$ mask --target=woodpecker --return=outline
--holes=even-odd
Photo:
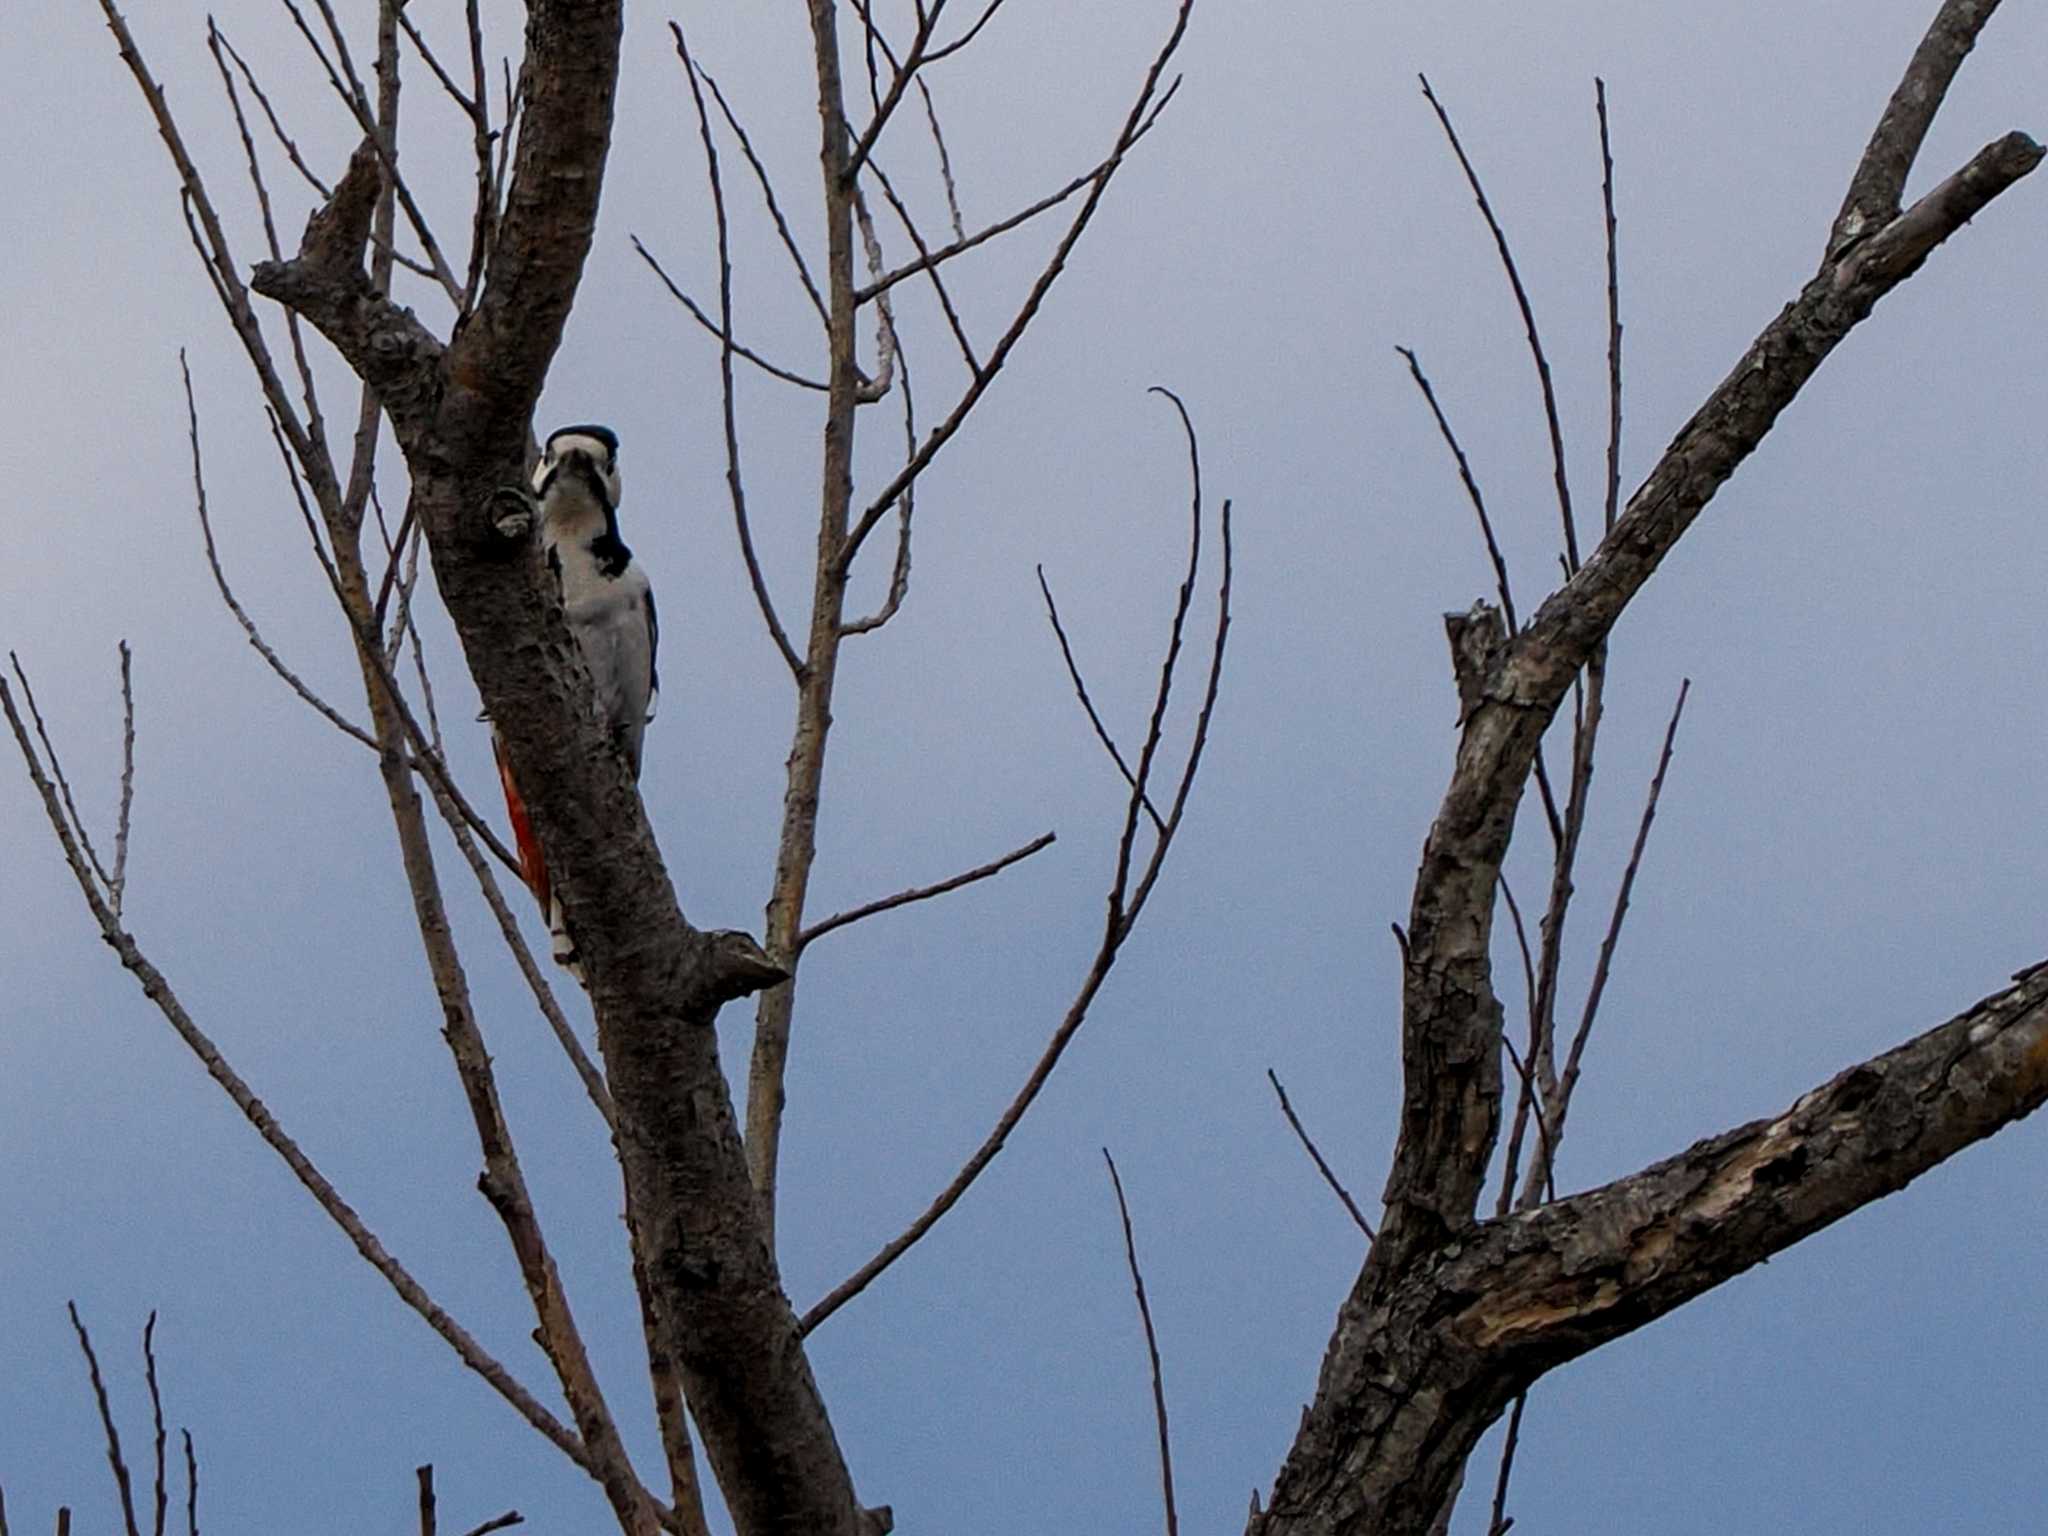
[[[654,716],[658,695],[656,610],[648,578],[620,537],[617,513],[621,492],[617,436],[605,426],[582,424],[561,428],[550,435],[531,482],[541,512],[540,537],[543,555],[592,683],[594,707],[637,780],[646,723]],[[582,981],[578,955],[501,741],[494,727],[493,744],[524,879],[549,919],[553,958]]]

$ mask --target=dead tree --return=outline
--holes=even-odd
[[[2043,148],[2019,131],[1995,140],[1907,208],[1905,182],[1952,79],[1997,5],[1946,0],[1908,66],[1852,174],[1814,276],[1762,332],[1677,435],[1583,563],[1567,535],[1566,582],[1516,627],[1489,602],[1446,618],[1461,717],[1454,771],[1424,848],[1403,940],[1403,1102],[1378,1233],[1341,1309],[1311,1404],[1264,1509],[1254,1507],[1249,1533],[1428,1532],[1446,1515],[1480,1435],[1543,1373],[1649,1322],[1875,1199],[2036,1108],[2048,1093],[2048,963],[2033,965],[1947,1022],[1812,1089],[1780,1115],[1731,1129],[1625,1178],[1563,1198],[1530,1196],[1486,1220],[1479,1210],[1504,1111],[1503,1012],[1491,961],[1504,858],[1547,731],[1577,686],[1594,698],[1610,632],[1627,605],[1834,348],[1949,237],[2040,162]],[[1561,1124],[1565,1096],[1538,1094],[1536,1125]]]
[[[823,366],[807,371],[750,350],[736,334],[724,237],[716,312],[675,291],[720,348],[734,527],[769,637],[788,669],[798,702],[773,890],[763,937],[701,931],[686,920],[627,771],[584,708],[580,663],[533,560],[525,486],[534,405],[577,292],[609,153],[621,34],[620,0],[529,0],[523,64],[496,98],[473,3],[462,64],[447,65],[412,13],[384,0],[367,80],[329,6],[285,0],[362,142],[332,186],[302,161],[256,77],[224,37],[210,38],[264,212],[268,255],[246,278],[175,120],[113,0],[100,4],[172,156],[195,247],[263,389],[283,457],[356,649],[370,725],[329,714],[377,757],[449,1041],[480,1139],[483,1192],[505,1226],[568,1422],[482,1350],[378,1241],[211,1044],[121,922],[128,793],[109,866],[100,863],[28,699],[0,686],[15,737],[102,935],[209,1071],[393,1288],[536,1429],[600,1483],[623,1532],[705,1531],[692,1421],[739,1532],[859,1533],[888,1528],[888,1511],[863,1505],[804,1354],[804,1335],[928,1232],[1001,1148],[1079,1027],[1157,880],[1201,757],[1229,622],[1229,522],[1194,735],[1168,770],[1164,721],[1196,603],[1204,520],[1198,472],[1188,568],[1141,745],[1126,754],[1074,671],[1076,690],[1129,788],[1101,941],[1039,1064],[979,1149],[910,1229],[802,1316],[784,1294],[775,1259],[777,1159],[799,966],[808,941],[857,919],[994,873],[1042,844],[819,921],[805,912],[841,647],[894,617],[907,590],[913,491],[1021,341],[1121,165],[1159,117],[1190,3],[1166,8],[1164,42],[1098,162],[1011,218],[934,242],[885,174],[878,150],[919,105],[944,156],[923,73],[981,37],[1002,0],[961,21],[942,0],[916,0],[908,22],[811,0],[825,253],[814,272],[730,106],[677,31],[675,48],[702,125],[713,216],[726,227],[718,141],[739,147],[821,323]],[[1534,1033],[1510,1083],[1491,951],[1503,862],[1532,775],[1564,844],[1611,628],[1644,583],[1836,345],[1948,237],[2040,162],[2040,146],[2009,133],[1907,208],[1902,188],[1950,81],[1996,4],[1945,0],[1854,172],[1813,276],[1694,415],[1624,507],[1610,473],[1609,527],[1582,561],[1566,501],[1566,581],[1525,620],[1484,603],[1449,619],[1460,731],[1455,770],[1424,850],[1403,942],[1404,1103],[1378,1227],[1330,1342],[1312,1403],[1251,1533],[1421,1532],[1440,1527],[1481,1434],[1543,1373],[1686,1302],[2029,1112],[2048,1092],[2048,963],[1918,1038],[1818,1086],[1780,1116],[1733,1129],[1608,1186],[1554,1198],[1544,1144],[1563,1134],[1575,1060],[1557,1070],[1554,978],[1531,965]],[[419,785],[457,840],[617,1146],[668,1487],[657,1496],[630,1463],[534,1213],[448,922]],[[527,799],[589,974],[603,1071],[582,1056],[496,892],[491,835],[445,767],[428,700],[400,684],[420,542]],[[741,362],[822,397],[818,544],[808,621],[790,627],[775,610],[751,540],[731,379]],[[476,190],[466,258],[451,260],[398,164],[399,62],[414,55],[471,122]],[[946,287],[948,267],[1013,227],[1058,210],[1067,222],[1052,255],[994,335],[977,340]],[[962,384],[934,425],[918,429],[894,298],[912,281],[929,286],[962,362]],[[257,114],[318,201],[295,251],[278,241],[251,123]],[[336,454],[317,403],[307,330],[322,336],[361,381],[350,455]],[[743,1135],[710,1026],[726,1002],[759,994]],[[847,617],[847,577],[871,535],[894,519],[895,553],[886,599],[873,615]],[[856,487],[857,431],[885,399],[903,408],[903,456],[877,484]],[[1491,1217],[1479,1210],[1505,1112],[1540,1144]],[[1582,726],[1561,808],[1542,769],[1544,738],[1577,688]],[[370,491],[382,432],[404,458],[409,501],[393,529]],[[392,296],[401,269],[446,305],[434,326]],[[885,202],[914,254],[888,262],[874,202]],[[1126,1211],[1129,1264],[1151,1333]]]

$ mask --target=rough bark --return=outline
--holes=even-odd
[[[1479,1437],[1514,1397],[1546,1371],[1651,1321],[1906,1183],[1961,1150],[2035,1110],[2048,1096],[2048,962],[1940,1026],[1836,1076],[1777,1115],[1719,1134],[1637,1174],[1522,1214],[1476,1224],[1399,1275],[1382,1265],[1346,1300],[1310,1413],[1283,1470],[1270,1505],[1248,1528],[1256,1536],[1287,1533],[1427,1530]]]

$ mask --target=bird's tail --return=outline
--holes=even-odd
[[[492,728],[492,746],[506,800],[508,815],[523,878],[547,917],[550,930],[552,958],[581,983],[584,979],[576,946],[569,935],[561,902],[553,893],[542,851],[516,784],[499,734]]]
[[[550,928],[552,957],[556,964],[569,972],[579,983],[587,986],[576,945],[567,930],[565,917],[559,898],[551,897],[547,908]]]
[[[509,820],[521,866],[522,877],[544,911],[552,911],[558,904],[552,902],[550,884],[541,848],[513,776],[501,737],[493,726],[491,737],[493,750],[506,802]]]

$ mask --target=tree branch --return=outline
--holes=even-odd
[[[1873,232],[1898,216],[1906,182],[1924,140],[1960,66],[1998,5],[1998,0],[1945,0],[1909,63],[1862,154],[1841,207],[1831,227],[1827,247],[1829,261],[1840,258],[1852,242]]]
[[[1369,1242],[1375,1238],[1374,1231],[1349,1193],[1336,1176],[1300,1122],[1277,1075],[1269,1067],[1267,1075],[1276,1093],[1284,1116],[1326,1183],[1336,1195],[1357,1227]]]
[[[1133,1228],[1121,1181],[1112,1157],[1105,1146],[1103,1153],[1112,1182],[1122,1227],[1127,1264],[1133,1285],[1148,1353],[1161,1472],[1163,1505],[1166,1536],[1178,1536],[1178,1530],[1170,1435],[1158,1344],[1136,1251]]]
[[[87,1331],[79,1316],[75,1303],[67,1302],[67,1312],[88,1365],[89,1377],[104,1435],[108,1460],[118,1489],[126,1536],[140,1536],[133,1502],[131,1478],[123,1453],[118,1429],[114,1421],[99,1365]]]
[[[951,892],[994,875],[1051,845],[1056,839],[1056,833],[1048,832],[993,860],[967,871],[931,885],[909,888],[851,909],[835,913],[803,930],[797,941],[798,954],[816,939],[837,929],[875,915]]]

